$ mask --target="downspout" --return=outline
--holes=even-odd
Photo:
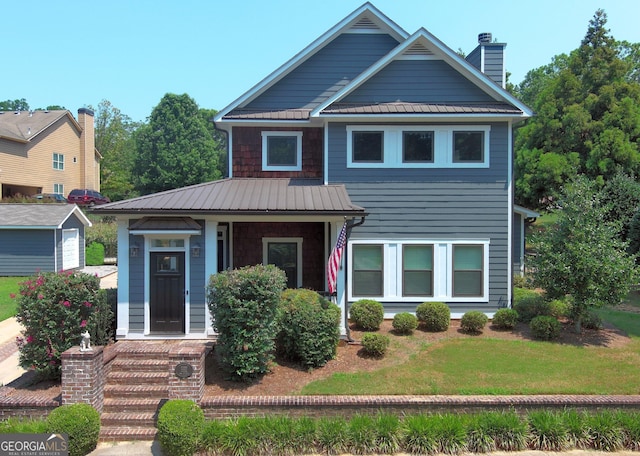
[[[347,341],[349,343],[353,343],[356,341],[351,337],[348,319],[348,297],[347,293],[348,277],[348,255],[344,255],[344,285],[345,307],[344,319]],[[350,235],[353,228],[362,225],[365,221],[364,215],[358,223],[352,223],[353,219],[352,219],[347,223],[346,234],[346,240],[345,247],[347,246]]]

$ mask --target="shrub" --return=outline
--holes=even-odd
[[[377,450],[376,443],[375,423],[374,418],[368,415],[355,415],[349,420],[348,427],[348,448],[351,453],[356,454],[369,454],[373,453]]]
[[[10,418],[0,421],[0,434],[13,434],[18,433],[22,434],[27,433],[36,434],[34,433],[43,434],[47,432],[47,424],[45,419],[40,418],[30,419],[11,417]]]
[[[518,287],[514,285],[513,298],[514,304],[519,302],[522,298],[541,296],[539,293],[531,289]]]
[[[560,336],[561,325],[557,319],[551,316],[540,315],[531,320],[530,325],[533,337],[540,340],[555,340]]]
[[[392,326],[398,333],[403,334],[410,334],[416,329],[418,325],[418,321],[416,316],[408,312],[403,312],[395,315],[392,322]]]
[[[568,316],[570,311],[570,304],[566,300],[560,299],[555,299],[548,303],[549,307],[550,315],[558,319]]]
[[[496,444],[491,425],[493,419],[492,415],[497,412],[483,412],[477,414],[469,415],[466,422],[467,434],[467,450],[472,453],[483,453],[494,452],[496,449]]]
[[[324,366],[326,362],[335,357],[340,335],[340,309],[335,305],[311,290],[299,289],[289,289],[282,292],[278,315],[278,325],[279,331],[276,341],[276,347],[279,353],[286,358],[300,363],[303,367],[312,368]]]
[[[582,326],[587,329],[597,330],[601,330],[603,327],[603,322],[601,317],[597,313],[590,311],[585,314],[582,318]]]
[[[332,455],[341,454],[347,451],[349,436],[347,423],[344,417],[322,417],[318,419],[316,441],[317,445],[323,454]]]
[[[562,451],[568,448],[568,433],[561,413],[544,410],[540,411],[529,411],[528,420],[530,431],[530,447],[536,450],[545,451]]]
[[[400,419],[395,415],[384,413],[380,413],[377,417],[375,423],[375,440],[376,452],[379,454],[396,454],[400,448]]]
[[[433,432],[434,424],[438,417],[434,415],[424,415],[411,415],[406,417],[403,421],[403,427],[402,448],[411,454],[434,454],[439,450],[435,439],[435,433]]]
[[[438,418],[434,423],[433,430],[436,444],[438,449],[437,452],[447,454],[458,454],[464,451],[467,445],[467,434],[465,424],[466,418],[461,415],[447,413],[436,417]]]
[[[526,447],[528,431],[527,423],[511,410],[510,412],[492,412],[487,414],[486,420],[486,424],[488,431],[493,438],[495,443],[496,449],[500,451],[521,451]]]
[[[98,266],[104,264],[104,245],[96,242],[93,242],[86,247],[85,252],[85,259],[86,265],[91,266]]]
[[[379,330],[384,318],[384,310],[382,304],[378,301],[367,299],[362,299],[352,304],[350,310],[350,318],[358,328],[367,331]]]
[[[81,333],[86,329],[91,335],[91,342],[95,345],[105,345],[110,341],[113,316],[110,306],[107,305],[104,291],[100,289],[100,281],[98,277],[83,273],[82,272],[41,273],[31,277],[21,284],[16,319],[24,328],[23,337],[18,338],[19,357],[20,365],[27,369],[34,368],[42,378],[61,379],[61,353],[80,343]]]
[[[586,413],[579,413],[574,410],[565,410],[562,416],[563,424],[567,432],[567,443],[570,448],[585,449],[590,448],[590,438],[588,430],[587,417]]]
[[[492,321],[493,326],[499,329],[513,329],[516,325],[518,321],[518,313],[515,309],[507,308],[500,308],[494,315]]]
[[[438,332],[447,331],[450,324],[450,310],[448,306],[441,302],[426,302],[417,306],[416,311],[416,315],[419,320],[427,331]]]
[[[104,254],[108,257],[117,257],[117,224],[113,218],[114,217],[97,217],[90,213],[88,216],[92,222],[92,226],[86,228],[85,232],[86,240],[86,245],[90,245],[93,243],[101,243],[104,247]]]
[[[364,350],[364,352],[372,356],[383,357],[386,352],[390,343],[389,337],[381,334],[371,333],[367,333],[363,335],[361,342]]]
[[[518,313],[521,322],[528,323],[534,318],[538,316],[547,316],[551,315],[551,309],[548,302],[541,295],[535,294],[537,295],[526,296],[515,302],[513,307]]]
[[[623,431],[624,443],[624,448],[628,450],[635,451],[640,450],[640,413],[628,411],[619,411],[617,418]]]
[[[69,456],[83,456],[89,453],[96,448],[98,441],[100,430],[100,415],[94,408],[87,404],[83,403],[79,403],[60,406],[53,410],[48,416],[46,420],[47,433],[68,434]]]
[[[481,332],[488,321],[488,317],[482,312],[478,311],[469,311],[464,314],[461,319],[461,328],[464,332],[472,334],[477,334]]]
[[[600,451],[614,452],[622,449],[624,441],[624,437],[622,429],[615,415],[607,410],[591,415],[587,418],[588,430],[591,442],[594,449]]]
[[[164,451],[170,456],[190,456],[194,454],[198,448],[200,439],[203,432],[205,420],[203,411],[195,402],[188,400],[169,400],[163,405],[158,414],[157,423],[158,435],[158,439]]]
[[[275,339],[277,332],[277,314],[280,295],[285,288],[286,280],[284,272],[272,265],[256,265],[230,271],[225,271],[211,276],[207,291],[208,305],[213,318],[213,323],[218,335],[216,350],[220,353],[221,368],[227,373],[229,379],[237,381],[246,381],[266,373],[274,357]]]

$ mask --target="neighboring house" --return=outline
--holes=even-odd
[[[201,338],[212,334],[205,293],[208,276],[222,270],[260,263],[274,263],[286,272],[289,287],[303,287],[326,292],[326,261],[346,221],[349,235],[334,298],[346,317],[349,304],[366,297],[383,302],[387,318],[400,311],[412,311],[424,301],[446,301],[455,319],[472,308],[492,315],[498,308],[511,306],[513,241],[513,126],[533,113],[505,90],[504,45],[485,36],[466,61],[423,28],[411,35],[367,2],[216,115],[215,125],[228,133],[230,178],[104,205],[93,210],[97,213],[118,215],[118,338]],[[343,317],[342,332],[347,330]]]
[[[28,276],[39,272],[57,272],[63,270],[81,269],[85,267],[85,227],[90,227],[91,223],[84,214],[76,205],[62,204],[8,204],[0,203],[0,276]]]
[[[94,126],[94,113],[89,109],[81,107],[78,111],[77,121],[68,110],[4,111],[0,111],[0,199],[13,196],[30,196],[41,193],[53,193],[65,196],[74,188],[87,188],[100,191],[100,154],[95,149]]]

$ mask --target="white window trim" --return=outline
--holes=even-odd
[[[353,301],[360,299],[375,299],[381,302],[413,302],[420,303],[429,301],[458,302],[489,302],[489,278],[490,274],[489,251],[490,240],[486,239],[415,239],[405,240],[372,239],[368,240],[350,240],[347,247],[348,264],[353,266],[353,245],[382,245],[383,255],[383,296],[354,296],[352,286],[352,266],[349,266],[348,275],[348,300]],[[483,252],[484,269],[483,284],[483,295],[476,297],[453,297],[453,245],[484,245]],[[433,245],[433,296],[403,296],[403,245]]]
[[[302,171],[302,139],[303,131],[261,131],[262,139],[262,171]],[[268,165],[268,138],[275,136],[293,136],[297,138],[296,145],[296,166],[272,166]]]
[[[64,171],[64,154],[55,152],[52,155],[52,168],[57,171]],[[58,167],[55,167],[57,163]]]
[[[302,287],[303,276],[302,269],[303,265],[302,260],[302,249],[303,237],[262,237],[263,247],[263,264],[268,264],[268,247],[269,243],[297,243],[297,251],[296,268],[297,270],[296,285],[298,288]]]
[[[348,125],[346,129],[347,133],[347,168],[488,168],[490,164],[490,135],[491,127],[487,125]],[[403,162],[403,135],[404,131],[434,131],[434,157],[433,162]],[[472,162],[466,163],[453,161],[453,131],[484,132],[484,156],[482,162]],[[353,162],[353,135],[354,131],[383,131],[383,147],[384,153],[382,162]]]
[[[64,195],[64,184],[54,184],[54,190],[53,192],[57,194]]]

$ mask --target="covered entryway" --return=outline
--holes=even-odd
[[[184,252],[150,252],[150,259],[150,328],[151,332],[178,333],[184,333],[185,323],[185,276],[184,267],[185,259]]]

